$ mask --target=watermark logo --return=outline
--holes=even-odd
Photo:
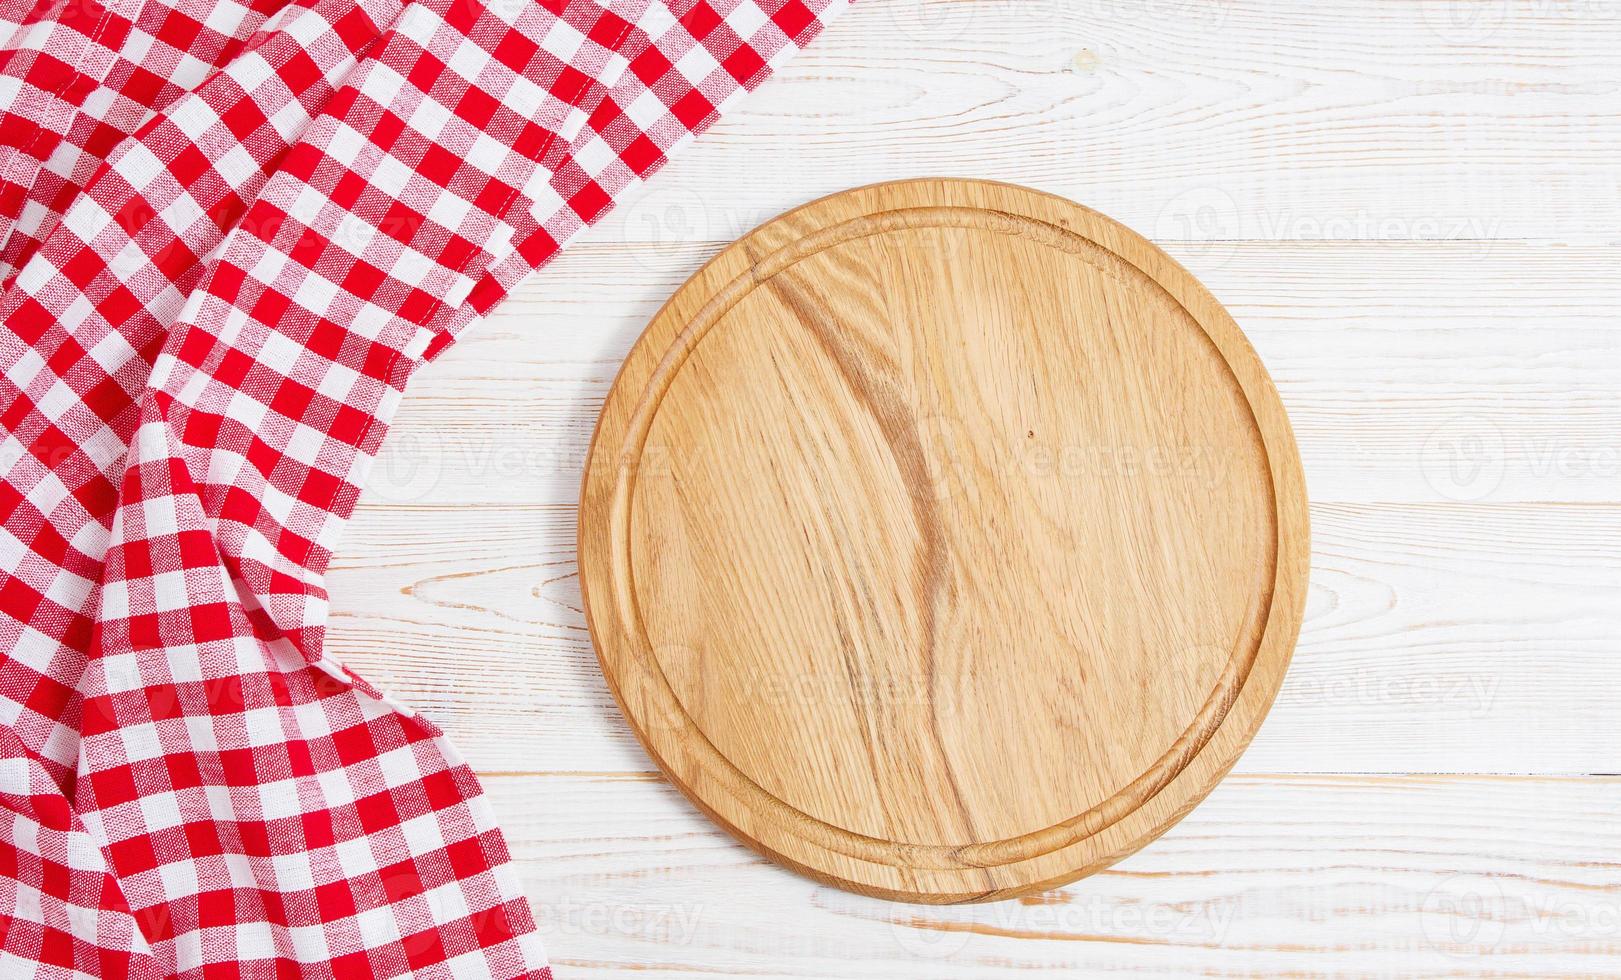
[[[557,937],[622,937],[669,946],[687,946],[696,938],[703,917],[704,905],[695,903],[620,903],[604,901],[578,901],[565,895],[554,902],[535,906],[537,931],[545,940]],[[545,886],[528,889],[531,894],[547,894]]]
[[[988,28],[1003,27],[1010,23],[1038,24],[1050,32],[1064,25],[1084,25],[1106,23],[1116,28],[1128,25],[1174,24],[1208,31],[1220,29],[1228,20],[1231,4],[1228,0],[974,0],[906,0],[883,5],[890,31],[909,42],[924,45],[948,43],[970,37]]]
[[[700,709],[703,695],[701,653],[697,648],[677,642],[661,642],[656,644],[653,652],[661,676],[669,680],[669,690],[663,687],[662,682],[642,678],[638,672],[625,673],[620,678],[620,694],[646,738],[684,731],[689,722],[687,707],[681,701],[682,695],[700,700],[691,708]],[[699,686],[693,689],[694,677]]]
[[[1300,211],[1290,208],[1268,208],[1253,200],[1243,204],[1223,187],[1206,184],[1185,188],[1163,204],[1155,218],[1149,235],[1187,264],[1198,269],[1219,269],[1232,259],[1241,241],[1278,243],[1336,241],[1415,242],[1476,242],[1483,253],[1497,241],[1500,220],[1469,214],[1426,213],[1414,214],[1379,214],[1363,208]]]
[[[1447,45],[1466,46],[1482,44],[1497,36],[1509,19],[1513,0],[1421,0],[1419,7],[1425,25],[1434,36]]]
[[[973,937],[971,929],[955,924],[938,923],[914,918],[891,920],[891,930],[896,943],[905,954],[916,959],[934,960],[949,959],[961,954]]]
[[[936,671],[917,673],[895,671],[866,673],[855,676],[840,671],[750,675],[744,682],[747,698],[781,712],[804,714],[804,709],[825,705],[852,705],[863,713],[871,715],[891,715],[902,709],[924,710],[936,716],[952,715],[964,710],[972,695],[972,676],[966,672]]]
[[[1218,268],[1230,261],[1236,248],[1236,241],[1242,237],[1242,219],[1238,203],[1226,190],[1210,185],[1203,185],[1184,190],[1166,202],[1155,219],[1151,236],[1158,242],[1172,244],[1178,256],[1189,265],[1210,269]]]
[[[394,432],[367,472],[363,489],[370,496],[381,502],[395,504],[416,503],[428,498],[438,487],[444,475],[445,459],[444,447],[440,440],[428,433],[415,431]]]
[[[1320,677],[1298,677],[1293,673],[1286,679],[1283,695],[1292,704],[1308,704],[1328,706],[1400,706],[1450,709],[1477,718],[1487,716],[1492,709],[1499,686],[1499,678],[1485,675],[1455,676],[1428,674],[1394,674],[1359,673],[1335,673]]]
[[[1420,924],[1429,945],[1438,951],[1455,956],[1472,956],[1491,952],[1502,940],[1506,925],[1507,898],[1500,883],[1495,878],[1476,874],[1454,874],[1443,880],[1426,895],[1420,907]]]
[[[906,954],[919,959],[947,959],[961,954],[978,935],[1011,937],[1067,935],[1139,937],[1187,944],[1218,945],[1224,940],[1237,914],[1236,904],[1225,901],[1163,903],[1127,900],[1061,891],[1005,902],[941,911],[935,915],[902,917],[891,920],[891,930],[897,944]]]
[[[1421,0],[1419,6],[1425,25],[1434,36],[1445,44],[1455,46],[1478,46],[1496,40],[1512,22],[1558,21],[1591,26],[1612,24],[1621,18],[1621,0]]]
[[[1421,449],[1420,464],[1425,481],[1438,494],[1446,499],[1461,502],[1478,501],[1491,495],[1503,481],[1506,464],[1505,440],[1501,431],[1490,419],[1476,416],[1460,416],[1447,420],[1432,431]]]

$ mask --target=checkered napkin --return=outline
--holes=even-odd
[[[324,569],[410,374],[816,32],[842,0],[0,0],[0,740],[0,977],[549,977],[503,841],[473,775],[435,726],[352,675],[326,653]]]

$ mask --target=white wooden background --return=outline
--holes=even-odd
[[[1621,975],[1621,443],[1621,0],[863,0],[810,49],[415,381],[332,576],[334,645],[350,664],[444,724],[493,794],[560,977],[986,978],[1128,970],[1161,973]],[[598,673],[582,620],[572,533],[579,472],[596,411],[620,359],[661,300],[724,242],[787,207],[863,182],[936,173],[1001,178],[1064,194],[1126,221],[1183,259],[1233,311],[1274,375],[1299,435],[1312,497],[1314,557],[1308,616],[1294,663],[1272,715],[1231,779],[1166,837],[1109,871],[1036,900],[946,910],[890,904],[821,887],[765,863],[708,824],[658,776],[621,721]]]

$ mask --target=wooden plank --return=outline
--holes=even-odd
[[[1613,697],[1621,682],[1614,637],[1621,635],[1621,507],[1457,504],[1315,504],[1311,592],[1299,647],[1275,707],[1238,771],[1612,773],[1621,731]],[[443,724],[476,766],[491,769],[637,771],[649,766],[605,690],[584,626],[574,562],[574,512],[569,506],[489,507],[364,504],[329,579],[333,600],[330,647],[353,668]]]
[[[1621,71],[1621,12],[1613,3],[1584,0],[1209,0],[1019,0],[862,0],[778,76],[675,160],[644,200],[628,201],[608,220],[624,241],[730,240],[783,207],[857,184],[920,175],[980,176],[1034,184],[1091,203],[1155,239],[1540,239],[1612,242],[1621,215],[1614,163],[1621,145],[1612,81]]]
[[[1621,502],[1621,287],[1621,247],[1459,243],[1245,243],[1180,251],[1243,326],[1278,384],[1296,430],[1313,501]],[[370,500],[431,503],[572,503],[599,405],[624,353],[655,309],[718,246],[622,246],[594,237],[542,272],[414,380],[368,486]]]
[[[1161,975],[1434,975],[1551,977],[1615,975],[1621,964],[1621,788],[1617,778],[1233,776],[1166,836],[1114,868],[1056,892],[1016,902],[942,908],[894,904],[837,891],[781,870],[735,843],[655,775],[559,773],[485,777],[555,968],[567,976],[818,977],[845,980],[978,980],[1031,975],[1092,976],[1116,970]]]

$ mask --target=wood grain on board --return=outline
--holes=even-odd
[[[1294,645],[1305,600],[1309,537],[1300,461],[1276,390],[1234,321],[1187,271],[1124,226],[1066,200],[1005,183],[918,179],[846,191],[782,215],[725,249],[672,296],[631,351],[605,405],[585,471],[578,535],[586,616],[609,686],[653,758],[693,800],[751,846],[815,877],[873,895],[940,903],[1007,898],[1076,879],[1138,848],[1186,813],[1239,758],[1272,701]]]

